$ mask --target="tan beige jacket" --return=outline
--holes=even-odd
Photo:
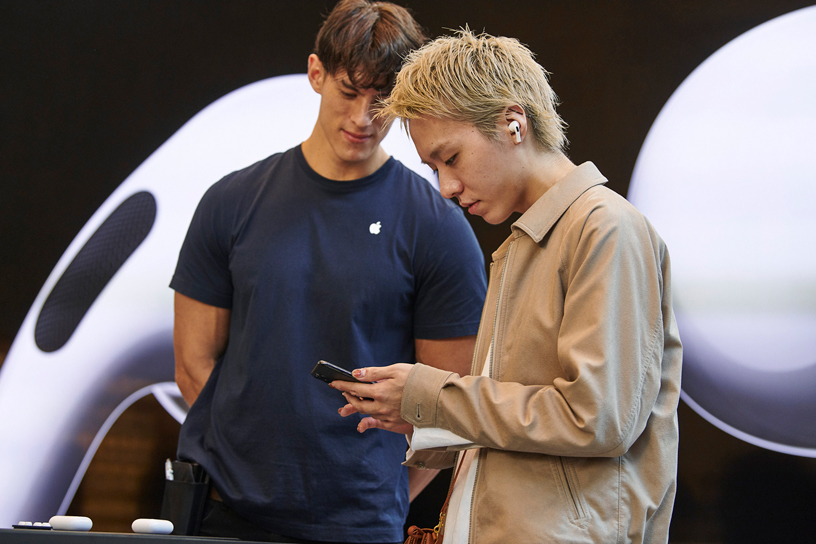
[[[473,376],[462,377],[418,363],[411,372],[402,397],[402,418],[416,426],[445,428],[481,446],[471,510],[470,543],[666,543],[675,493],[678,437],[677,408],[679,398],[682,350],[672,308],[668,249],[648,221],[624,199],[602,185],[607,181],[591,163],[584,163],[550,189],[512,227],[512,234],[493,255],[488,292],[474,358]],[[452,465],[451,453],[409,451],[406,465],[430,468]],[[493,345],[491,378],[480,377],[491,340]]]

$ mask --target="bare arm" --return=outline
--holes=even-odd
[[[175,293],[174,304],[175,315],[173,336],[175,359],[175,378],[183,397],[189,405],[193,404],[210,375],[218,358],[225,352],[228,340],[231,310],[208,305],[195,300],[179,293]]]
[[[462,376],[470,374],[472,360],[475,347],[476,335],[435,340],[415,339],[416,360],[424,364],[448,371],[454,372]]]
[[[409,501],[412,502],[437,475],[441,471],[438,469],[420,469],[413,467],[408,467],[409,485]]]
[[[416,360],[432,366],[454,372],[462,376],[470,373],[473,354],[475,346],[476,336],[466,336],[437,340],[415,339]],[[409,497],[412,502],[426,486],[435,478],[440,470],[434,469],[420,469],[409,467]]]

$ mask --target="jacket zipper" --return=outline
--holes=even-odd
[[[473,542],[474,525],[473,508],[475,502],[476,488],[476,484],[482,465],[482,455],[484,448],[480,448],[475,459],[476,464],[476,472],[474,480],[474,488],[471,496],[471,500],[469,518],[469,523],[468,544]]]
[[[489,377],[493,379],[494,373],[494,364],[496,349],[495,342],[498,324],[498,318],[506,272],[511,252],[514,242],[511,241],[505,254],[505,259],[503,264],[497,296],[496,306],[491,340],[491,344],[493,344],[493,349],[489,348],[490,354],[490,368]]]
[[[574,511],[577,519],[582,519],[585,515],[579,499],[576,495],[570,480],[569,474],[563,458],[559,456],[558,459],[560,469],[563,475],[567,494],[572,502]]]
[[[499,311],[504,281],[510,254],[514,242],[510,242],[505,256],[501,274],[497,297],[491,341],[492,347],[489,347],[490,357],[490,369],[488,377],[493,379],[494,367],[493,363],[496,351],[494,342],[496,335]],[[473,513],[476,494],[476,485],[483,462],[483,454],[487,454],[484,448],[480,448],[475,460],[477,464],[474,482],[474,488],[471,496],[468,542],[470,544],[473,542],[473,526],[474,518]],[[491,268],[494,266],[491,261]]]

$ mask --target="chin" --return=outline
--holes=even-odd
[[[356,163],[363,162],[371,158],[377,150],[377,145],[372,146],[369,144],[365,144],[365,147],[356,147],[346,148],[344,155],[342,158],[345,162],[352,163]]]
[[[488,211],[487,213],[483,214],[473,214],[478,215],[486,222],[492,225],[498,225],[506,221],[510,217],[511,213],[503,214],[493,214]]]

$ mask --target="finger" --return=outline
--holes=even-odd
[[[369,429],[379,429],[401,434],[409,435],[413,434],[413,427],[410,423],[387,422],[370,417],[365,417],[358,424],[357,430],[361,433]]]
[[[343,417],[347,417],[356,413],[358,413],[357,409],[352,405],[351,404],[347,404],[339,409],[338,408],[338,413]]]
[[[330,387],[339,391],[343,393],[349,392],[354,385],[353,382],[351,382],[340,380],[336,380],[329,383]]]
[[[381,367],[367,367],[356,369],[352,371],[353,376],[359,380],[367,382],[375,382],[392,377],[394,364],[389,366]]]
[[[335,389],[342,392],[351,394],[357,397],[363,397],[372,398],[374,389],[373,391],[374,384],[364,384],[339,380],[330,382],[330,386]]]
[[[365,414],[371,413],[373,409],[374,402],[370,400],[367,400],[357,396],[353,393],[343,392],[343,395],[349,405],[351,405],[358,413]]]
[[[382,422],[371,417],[364,417],[358,424],[357,428],[358,432],[362,433],[370,429],[386,429]]]

